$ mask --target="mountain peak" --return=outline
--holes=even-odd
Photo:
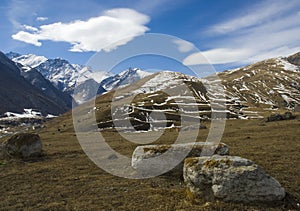
[[[65,65],[72,66],[69,62],[69,61],[66,60],[61,58],[55,58],[53,59],[49,59],[45,62],[48,63],[50,64],[48,65],[55,65],[56,67],[60,67]]]
[[[111,90],[116,88],[122,86],[128,85],[145,77],[152,74],[152,73],[147,72],[142,70],[138,68],[131,68],[131,67],[126,70],[125,70],[120,73],[113,76],[107,78],[103,80],[100,84],[102,86],[107,90]]]
[[[28,66],[34,68],[38,66],[42,63],[46,61],[47,59],[47,58],[43,56],[39,56],[34,54],[29,54],[21,55],[17,53],[11,52],[7,54],[6,54],[11,60],[17,63],[19,63],[25,66]]]

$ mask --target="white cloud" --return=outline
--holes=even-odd
[[[91,18],[85,21],[78,20],[68,23],[63,23],[59,22],[40,26],[38,31],[32,33],[21,31],[13,35],[12,38],[21,41],[38,46],[43,44],[39,41],[46,40],[69,42],[72,46],[70,51],[80,52],[85,51],[95,51],[104,50],[109,51],[121,45],[125,44],[137,36],[142,35],[149,29],[145,26],[151,18],[132,9],[120,8],[105,11],[101,16]]]
[[[48,20],[48,17],[44,17],[40,16],[41,17],[37,17],[36,20],[39,21],[44,21]]]
[[[300,1],[288,1],[284,7],[278,7],[276,15],[268,9],[270,8],[274,8],[274,5],[279,6],[278,2],[270,5],[266,5],[258,10],[254,10],[259,6],[252,7],[251,13],[225,21],[215,26],[227,26],[219,29],[220,34],[231,31],[230,36],[217,36],[208,50],[201,53],[213,64],[226,64],[231,63],[242,64],[246,64],[278,56],[286,56],[294,53],[300,50],[300,15],[296,7],[300,8]],[[205,64],[205,61],[199,52],[198,54],[190,54],[184,61],[188,65]],[[215,28],[218,34],[217,28],[214,26],[209,29]],[[261,14],[262,11],[266,11],[266,14]],[[243,20],[248,20],[243,24]],[[254,17],[252,19],[248,17]]]
[[[222,64],[235,62],[241,60],[239,59],[243,59],[251,54],[251,52],[246,49],[234,49],[224,48],[220,48],[218,49],[214,49],[206,51],[195,53],[194,53],[190,55],[184,59],[183,64],[188,66],[192,65],[205,64]]]
[[[38,29],[34,27],[27,25],[23,25],[24,29],[30,31],[38,31]]]
[[[21,31],[14,35],[12,35],[12,38],[18,40],[24,40],[24,42],[32,44],[36,46],[40,46],[43,45],[39,42],[38,41],[34,35],[28,32]]]
[[[297,52],[299,52],[299,47],[295,47],[291,48],[286,46],[281,46],[283,47],[280,47],[272,49],[272,51],[263,51],[259,54],[257,55],[253,55],[250,59],[249,57],[249,62],[252,62],[264,60],[264,59],[269,58],[284,56],[285,56],[293,54]]]
[[[179,51],[184,53],[187,52],[191,51],[194,47],[195,46],[191,43],[184,40],[177,39],[173,41],[178,47],[178,49]]]

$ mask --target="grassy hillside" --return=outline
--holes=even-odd
[[[40,209],[63,210],[89,210],[93,209],[118,210],[145,210],[145,208],[155,210],[213,210],[217,209],[230,210],[236,209],[241,210],[252,209],[259,210],[264,209],[261,205],[255,206],[236,204],[219,203],[203,205],[189,199],[182,179],[171,175],[166,175],[144,180],[131,180],[117,177],[109,174],[99,168],[85,155],[77,141],[69,114],[65,114],[59,118],[55,119],[48,123],[45,129],[38,131],[43,141],[44,147],[44,156],[38,160],[22,161],[13,160],[9,161],[0,161],[0,207],[4,210],[21,209],[25,207],[35,210]],[[264,123],[262,120],[228,120],[222,141],[230,146],[231,154],[241,156],[252,160],[265,168],[268,173],[279,181],[289,194],[287,201],[280,205],[267,208],[273,210],[281,210],[287,205],[292,206],[295,202],[291,199],[296,198],[300,199],[300,157],[299,153],[300,149],[299,131],[300,119]],[[113,130],[111,129],[101,132],[113,149],[129,157],[136,146],[125,140]],[[178,132],[169,128],[156,143],[172,143]],[[204,141],[209,130],[204,128],[200,133],[197,141]],[[185,131],[185,137],[189,139],[189,132]],[[151,137],[156,132],[148,132]],[[205,123],[209,127],[209,121]]]

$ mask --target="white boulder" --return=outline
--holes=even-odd
[[[255,203],[255,202],[262,203],[273,202],[282,200],[285,196],[285,191],[277,180],[265,173],[265,172],[262,168],[251,161],[237,156],[221,156],[215,155],[211,157],[198,157],[185,159],[184,166],[184,179],[189,189],[195,196],[204,201],[222,200],[228,202]]]
[[[186,157],[193,157],[200,156],[203,149],[210,151],[214,151],[215,154],[224,155],[229,155],[229,148],[226,144],[222,143],[215,145],[211,145],[205,142],[197,142],[195,143],[178,144],[166,145],[150,145],[138,146],[134,151],[132,157],[132,167],[137,170],[146,174],[148,173],[150,174],[157,175],[173,170],[172,173],[180,173],[182,176],[183,168],[183,162]]]

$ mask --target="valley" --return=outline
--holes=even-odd
[[[185,186],[180,178],[169,175],[164,175],[150,179],[136,180],[121,178],[108,174],[93,163],[85,154],[79,145],[72,127],[72,122],[69,117],[70,113],[46,123],[46,129],[40,129],[36,131],[40,134],[44,147],[44,156],[26,161],[14,160],[1,162],[0,169],[1,185],[0,192],[0,206],[4,209],[19,209],[29,207],[33,209],[49,209],[53,210],[60,209],[96,209],[100,208],[110,210],[116,208],[130,210],[142,210],[146,205],[148,209],[159,210],[172,210],[176,209],[193,210],[213,210],[220,209],[231,210],[236,209],[240,210],[251,209],[260,210],[261,206],[248,205],[218,202],[204,205],[190,200],[187,196]],[[221,141],[227,144],[230,148],[230,154],[244,157],[252,160],[264,167],[266,171],[281,183],[289,195],[285,202],[277,206],[267,206],[268,210],[296,209],[295,204],[300,197],[299,180],[299,135],[300,119],[272,122],[267,123],[260,119],[242,120],[227,120],[226,129]],[[126,141],[112,129],[108,129],[101,132],[110,146],[121,154],[130,157],[136,145]],[[173,129],[167,129],[163,135],[156,143],[172,143],[179,132]],[[208,133],[208,129],[200,130],[197,141],[204,141]],[[184,135],[188,140],[190,131],[185,131]],[[209,129],[209,122],[204,123]],[[155,131],[148,134],[155,136]],[[59,126],[62,131],[56,131]]]
[[[300,0],[209,1],[189,0],[143,0],[135,1],[75,0],[53,1],[5,0],[0,3],[0,211],[21,210],[51,210],[162,211],[300,211]]]
[[[0,142],[3,143],[10,136],[21,131],[40,134],[43,145],[42,156],[25,159],[0,159],[0,207],[6,210],[28,208],[32,209],[69,210],[102,209],[111,210],[115,208],[127,210],[142,210],[145,206],[152,210],[255,210],[266,209],[270,210],[297,209],[300,197],[299,180],[299,153],[300,147],[299,138],[300,114],[297,109],[300,101],[300,74],[298,61],[299,53],[289,57],[273,58],[244,67],[219,73],[213,78],[202,79],[171,71],[162,71],[152,74],[143,71],[137,68],[130,68],[117,75],[109,76],[101,82],[86,80],[77,96],[68,93],[73,85],[66,87],[66,82],[62,87],[45,76],[37,67],[47,60],[42,59],[41,63],[34,59],[35,68],[31,69],[25,66],[18,66],[24,74],[16,76],[22,81],[40,92],[51,89],[56,91],[46,93],[50,99],[52,95],[69,96],[68,103],[73,96],[81,104],[64,112],[51,112],[43,107],[30,109],[26,107],[13,110],[4,110],[0,118]],[[283,200],[275,204],[243,204],[218,201],[203,204],[190,196],[182,178],[170,173],[148,179],[132,180],[111,175],[100,168],[86,155],[77,140],[78,136],[84,137],[92,133],[101,135],[112,149],[129,159],[138,144],[130,141],[135,140],[153,144],[173,144],[180,134],[186,140],[201,142],[206,141],[211,129],[215,127],[213,119],[224,119],[225,129],[221,141],[229,146],[231,155],[240,156],[251,160],[260,165],[285,188],[287,195]],[[103,92],[98,93],[95,101],[89,101],[86,94],[88,87],[94,92],[95,86],[102,86]],[[224,94],[214,92],[208,88],[219,82]],[[4,58],[6,62],[18,72],[17,66],[9,60]],[[34,80],[35,75],[44,83],[41,85]],[[35,71],[30,77],[24,73]],[[43,90],[45,82],[50,86]],[[195,139],[193,133],[198,133]]]

